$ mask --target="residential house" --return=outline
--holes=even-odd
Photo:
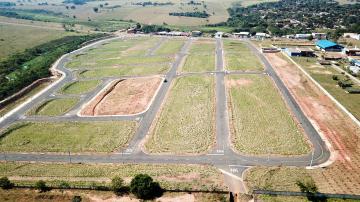
[[[325,33],[313,33],[311,34],[313,38],[318,40],[322,40],[327,38],[327,34]]]

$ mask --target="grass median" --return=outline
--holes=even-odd
[[[30,122],[20,123],[12,126],[1,134],[1,138],[0,143],[1,147],[4,151],[25,152],[97,152],[111,152],[116,149],[124,147],[134,133],[136,127],[136,123],[127,121],[119,122],[112,121],[106,122],[77,122],[56,122],[52,123],[48,122]]]
[[[211,77],[190,76],[178,78],[173,86],[150,138],[145,146],[147,151],[154,153],[193,154],[206,152],[214,143],[215,139],[214,130],[214,79]]]
[[[227,83],[231,101],[230,105],[232,132],[232,141],[234,146],[237,151],[248,154],[253,154],[262,155],[269,154],[296,155],[305,154],[310,152],[310,148],[306,140],[286,106],[271,80],[267,76],[249,75],[228,76]]]
[[[90,91],[95,89],[96,87],[100,82],[97,80],[91,80],[87,81],[78,81],[70,83],[64,86],[61,90],[62,93],[67,94],[82,94],[90,92]]]
[[[78,101],[78,99],[76,98],[61,98],[57,99],[52,99],[44,102],[38,106],[32,109],[27,113],[30,115],[51,116],[56,116],[63,115],[71,109]]]

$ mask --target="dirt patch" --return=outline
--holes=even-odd
[[[305,76],[298,67],[282,58],[281,54],[266,54],[267,58],[290,91],[305,114],[314,126],[331,144],[334,151],[338,153],[338,157],[335,163],[326,169],[320,170],[315,170],[311,172],[317,184],[322,192],[336,193],[359,194],[360,190],[359,181],[360,183],[360,128],[356,126],[354,122],[336,106],[334,102],[324,94],[321,90],[316,87],[314,83]]]
[[[312,73],[321,74],[333,75],[332,74],[332,72],[331,71],[321,70],[311,70]]]
[[[234,87],[247,86],[252,84],[253,82],[252,80],[246,79],[228,79],[226,82],[226,86],[229,88]]]
[[[200,178],[201,178],[199,174],[200,173],[191,173],[182,175],[174,176],[161,176],[156,179],[160,180],[176,182],[182,182],[186,181],[187,182],[191,182]]]
[[[113,82],[104,90],[85,106],[81,112],[81,115],[88,116],[121,115],[128,115],[140,113],[146,109],[155,95],[156,92],[163,79],[159,77],[146,77],[142,78],[133,78],[121,80],[117,80]]]

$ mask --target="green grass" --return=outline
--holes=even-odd
[[[176,80],[164,107],[160,115],[159,119],[149,140],[145,146],[147,150],[152,153],[163,153],[190,154],[205,152],[213,145],[214,141],[214,89],[214,79],[210,77],[188,76],[190,77],[183,77]]]
[[[225,65],[227,70],[263,70],[264,68],[258,57],[247,47],[245,43],[237,41],[228,40],[224,40],[224,44],[225,60],[226,64]]]
[[[186,58],[186,60],[184,66],[182,67],[182,71],[185,72],[195,72],[214,71],[215,69],[215,56],[213,55],[191,55]]]
[[[155,51],[155,54],[158,55],[166,55],[175,54],[179,52],[184,44],[184,40],[178,40],[172,39],[174,40],[169,40],[163,43],[158,50]]]
[[[0,109],[0,116],[4,116],[4,115],[12,110],[28,99],[42,90],[50,83],[48,82],[44,82],[46,83],[43,83],[33,89],[20,98],[10,103],[4,107]]]
[[[28,112],[30,113],[28,114],[32,115],[51,116],[55,116],[62,115],[69,111],[78,101],[78,99],[76,98],[66,98],[62,99],[53,99],[46,101]]]
[[[15,25],[0,24],[0,60],[1,60],[10,55],[14,53],[23,51],[27,48],[30,48],[52,40],[58,39],[65,36],[71,35],[75,35],[77,33],[61,31],[52,29],[45,29],[34,27]],[[26,34],[30,32],[32,34]]]
[[[319,68],[319,65],[316,65],[316,59],[314,58],[292,57],[293,60],[300,65],[305,68],[308,73],[323,87],[333,96],[348,110],[358,119],[360,119],[360,94],[349,94],[343,89],[337,86],[337,81],[332,80],[332,75],[337,75],[342,81],[346,78],[334,69],[330,67],[326,68]],[[360,85],[354,85],[354,87],[360,88]],[[357,83],[352,82],[355,84]]]
[[[14,125],[4,132],[0,141],[1,148],[5,151],[28,152],[66,152],[70,150],[72,152],[110,152],[115,150],[115,149],[124,147],[134,133],[136,122],[120,122],[110,121],[108,122],[63,122],[49,123],[45,122],[27,123],[23,123]]]
[[[261,189],[279,191],[300,191],[299,187],[296,185],[296,181],[309,182],[313,181],[313,178],[308,173],[305,168],[285,167],[255,167],[247,171],[245,177],[245,181],[250,190],[257,189]]]
[[[296,123],[293,119],[284,102],[270,79],[266,76],[248,75],[246,76],[242,75],[240,76],[233,76],[229,77],[227,82],[232,86],[229,91],[231,100],[231,110],[233,130],[232,138],[235,149],[243,153],[264,155],[271,154],[292,155],[305,154],[311,151],[303,135],[299,130]]]
[[[88,70],[80,73],[79,76],[85,78],[98,78],[116,76],[143,76],[157,74],[163,74],[167,72],[169,68],[169,66],[170,65],[162,63],[164,64],[153,64],[146,66],[127,66],[116,68],[108,68],[92,70]]]
[[[187,57],[183,67],[182,66],[182,71],[185,72],[195,72],[214,71],[215,69],[215,46],[214,41],[202,40],[198,40],[192,44],[189,53],[191,54],[187,56]]]
[[[65,94],[82,94],[90,92],[90,91],[95,89],[96,87],[100,82],[97,80],[90,80],[88,81],[78,81],[67,84],[61,89],[61,92]]]

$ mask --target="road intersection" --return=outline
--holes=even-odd
[[[224,53],[222,45],[222,39],[216,39],[216,71],[197,73],[177,73],[178,68],[188,53],[189,48],[194,39],[189,38],[176,57],[169,71],[164,76],[167,82],[163,82],[156,96],[150,106],[148,110],[137,115],[100,117],[80,117],[77,114],[83,104],[87,102],[110,82],[116,78],[104,78],[102,83],[95,89],[89,93],[80,96],[80,101],[70,112],[63,116],[53,117],[35,116],[25,117],[26,112],[30,109],[46,100],[63,96],[56,93],[66,84],[77,80],[73,72],[65,68],[65,64],[70,61],[72,56],[83,52],[89,49],[118,38],[117,37],[96,42],[66,55],[59,60],[55,67],[56,70],[62,72],[63,76],[59,81],[37,95],[38,96],[9,113],[7,116],[0,119],[0,128],[5,128],[15,122],[20,121],[29,121],[33,122],[38,121],[102,121],[125,120],[133,120],[139,122],[139,126],[133,138],[129,143],[128,147],[122,150],[107,154],[72,154],[48,153],[44,154],[38,153],[27,153],[5,152],[0,156],[0,160],[17,161],[46,162],[69,162],[71,157],[71,162],[76,163],[146,163],[201,164],[213,165],[226,172],[237,176],[241,179],[243,172],[250,167],[255,166],[277,166],[282,165],[304,167],[308,166],[312,160],[314,166],[321,164],[328,160],[330,154],[324,142],[302,111],[289,91],[261,52],[248,41],[245,41],[250,49],[256,54],[265,66],[265,71],[251,71],[247,72],[239,71],[226,71],[224,68]],[[266,76],[270,76],[275,83],[286,103],[305,132],[313,147],[313,153],[299,156],[255,156],[236,153],[231,147],[229,123],[229,118],[227,108],[225,77],[232,74],[258,74]],[[141,146],[162,105],[174,79],[180,76],[194,75],[192,74],[210,74],[215,76],[216,113],[216,143],[214,147],[208,154],[188,156],[170,155],[156,155],[146,154],[142,151]],[[149,55],[153,55],[154,51],[158,49],[163,42],[168,39],[164,38],[150,50]]]

